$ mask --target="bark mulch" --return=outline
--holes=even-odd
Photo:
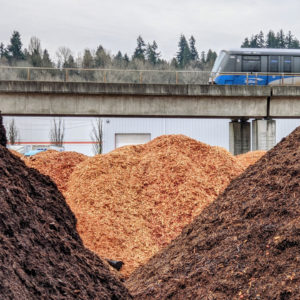
[[[85,248],[76,230],[76,219],[66,203],[62,195],[49,177],[41,174],[36,170],[26,167],[23,161],[12,154],[4,147],[0,145],[0,299],[7,299],[132,299],[124,285],[109,270],[106,264],[92,252]]]
[[[5,127],[3,125],[3,118],[1,114],[1,110],[0,113],[0,145],[4,146],[5,148],[7,143],[6,132]]]
[[[181,234],[164,250],[155,256],[145,265],[137,269],[129,278],[126,283],[133,296],[137,299],[273,299],[300,299],[300,161],[300,126],[295,131],[262,157],[257,163],[251,166],[241,175],[232,181],[221,196],[210,205],[204,209],[194,222],[184,228]]]

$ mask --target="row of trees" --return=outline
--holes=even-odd
[[[93,142],[93,150],[94,154],[101,154],[103,149],[103,124],[101,118],[97,118],[92,124],[92,129],[90,137]],[[54,118],[52,121],[52,125],[49,134],[51,144],[62,147],[64,143],[65,133],[65,127],[64,122],[61,118],[57,119]],[[6,126],[6,130],[8,138],[8,142],[12,145],[18,144],[20,140],[20,134],[14,119],[11,119],[9,123]],[[1,113],[0,118],[2,118]]]
[[[298,39],[294,37],[290,30],[286,35],[282,29],[275,33],[274,31],[270,30],[266,35],[261,31],[257,34],[251,36],[251,38],[246,37],[244,41],[241,46],[243,48],[279,48],[296,49],[300,49],[300,44]]]
[[[21,37],[19,31],[14,31],[7,46],[0,42],[0,64],[4,65],[19,66],[28,66],[50,68],[78,68],[91,69],[95,68],[100,69],[137,69],[180,70],[184,70],[188,69],[199,70],[210,70],[217,56],[216,52],[210,49],[206,52],[198,52],[195,38],[192,36],[188,39],[182,34],[179,39],[177,52],[175,57],[169,61],[162,58],[156,40],[151,43],[146,43],[140,35],[137,39],[137,44],[131,57],[127,53],[123,54],[120,50],[114,56],[100,44],[95,50],[85,49],[82,54],[75,57],[71,49],[67,47],[59,47],[55,54],[57,59],[52,60],[47,49],[42,49],[41,42],[37,37],[32,37],[27,48],[23,47]],[[246,37],[240,47],[255,48],[288,48],[299,49],[300,45],[299,40],[289,31],[286,35],[281,29],[276,33],[270,30],[266,35],[261,31],[250,38]],[[95,75],[90,73],[88,74],[77,73],[75,71],[71,74],[87,80],[93,80]],[[57,72],[52,74],[49,70],[47,74],[51,76],[56,76]],[[26,76],[22,74],[19,76]]]
[[[187,42],[186,36],[181,35],[179,41],[177,54],[171,61],[167,61],[161,58],[161,53],[155,40],[151,43],[146,43],[140,35],[137,39],[137,45],[131,57],[118,51],[116,55],[112,55],[100,45],[95,50],[85,49],[82,56],[74,57],[72,50],[66,47],[59,47],[56,53],[56,61],[51,61],[48,49],[42,49],[41,42],[37,37],[32,37],[27,48],[23,49],[20,33],[14,30],[9,43],[6,47],[2,42],[0,45],[0,63],[6,65],[27,65],[35,67],[40,67],[77,68],[110,68],[133,69],[189,69],[194,68],[202,70],[207,70],[211,68],[217,56],[215,52],[210,49],[206,54],[203,50],[200,54],[196,48],[196,40],[192,35]]]

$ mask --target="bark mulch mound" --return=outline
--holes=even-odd
[[[209,206],[163,251],[155,256],[145,265],[136,270],[130,277],[126,284],[133,296],[139,299],[278,299],[300,299],[300,161],[300,126],[271,150],[255,164],[251,166],[241,175],[230,183],[222,195]]]
[[[5,148],[7,143],[6,133],[5,126],[4,128],[3,122],[3,118],[1,114],[1,110],[0,113],[0,145],[4,146]]]
[[[124,285],[115,276],[111,274],[106,264],[92,252],[85,248],[76,230],[76,219],[56,186],[49,178],[32,169],[25,166],[24,162],[12,154],[5,148],[0,145],[0,279],[0,299],[7,299],[132,299]]]
[[[223,148],[210,146],[182,135],[163,135],[144,145],[122,147],[104,155],[97,155],[84,161],[76,167],[70,178],[66,195],[67,202],[76,216],[78,221],[77,228],[85,245],[102,257],[110,257],[125,262],[120,272],[127,277],[135,268],[144,263],[179,234],[184,226],[188,224],[201,212],[203,208],[216,199],[232,179],[242,172],[242,168],[231,154]]]

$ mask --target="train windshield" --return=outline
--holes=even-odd
[[[226,54],[226,52],[225,51],[221,51],[214,64],[213,69],[212,67],[212,72],[216,73],[216,72],[220,71],[221,63]]]

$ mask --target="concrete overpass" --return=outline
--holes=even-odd
[[[131,117],[174,117],[207,118],[232,118],[230,125],[230,149],[234,154],[242,153],[250,150],[250,124],[247,120],[254,117],[252,143],[254,149],[268,149],[275,144],[275,121],[271,118],[300,118],[300,87],[294,86],[280,86],[276,87],[262,86],[230,86],[188,85],[134,84],[116,83],[67,82],[16,81],[0,81],[0,109],[3,115],[52,116],[108,116]]]

